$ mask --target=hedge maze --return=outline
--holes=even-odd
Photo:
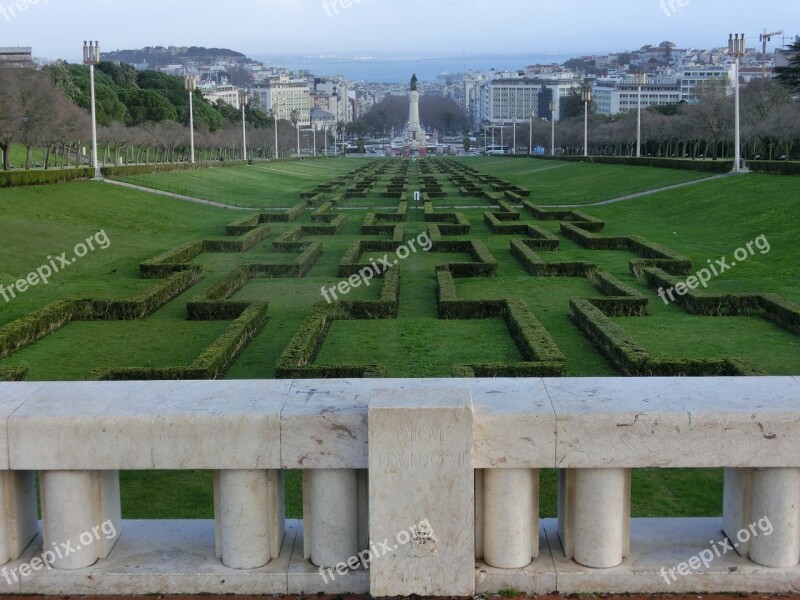
[[[225,377],[256,338],[272,338],[287,306],[273,301],[279,288],[301,312],[276,352],[262,356],[264,376],[287,378],[392,377],[391,364],[354,358],[359,339],[335,349],[335,360],[317,361],[333,326],[346,327],[354,321],[395,322],[413,318],[427,310],[442,324],[464,320],[500,323],[518,359],[498,361],[487,351],[485,360],[453,360],[444,375],[467,377],[557,376],[568,374],[570,355],[555,332],[549,330],[535,295],[558,279],[585,280],[587,293],[559,297],[559,318],[588,342],[614,372],[627,375],[739,375],[764,373],[745,357],[658,358],[624,328],[627,319],[648,319],[655,290],[673,287],[692,273],[692,260],[662,245],[636,235],[608,236],[603,221],[578,210],[541,209],[532,191],[449,159],[419,160],[388,159],[363,163],[352,171],[303,191],[292,208],[250,213],[227,224],[224,235],[183,243],[139,264],[140,278],[154,282],[147,290],[127,299],[62,299],[0,328],[0,359],[5,359],[76,321],[116,321],[149,319],[171,302],[180,303],[187,322],[224,321],[226,329],[188,364],[152,366],[126,365],[89,371],[88,380],[160,379],[207,379]],[[703,317],[740,316],[761,318],[794,335],[800,335],[800,306],[774,294],[715,294],[691,289],[674,302],[685,314]],[[24,380],[28,375],[26,367],[0,361],[0,380]],[[481,339],[434,340],[430,342],[473,348],[473,355],[483,356]],[[400,254],[425,235],[430,245]],[[413,193],[420,191],[421,207],[414,204]],[[319,284],[334,293],[318,295]],[[256,280],[269,280],[254,293]],[[225,260],[209,263],[209,257],[222,255]]]

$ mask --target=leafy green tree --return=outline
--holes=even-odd
[[[195,129],[202,123],[212,132],[218,131],[222,128],[223,120],[222,116],[219,111],[206,100],[199,91],[196,91],[193,97],[193,108],[195,124]],[[187,110],[183,121],[187,126],[189,121],[188,108],[188,98],[187,101]]]
[[[465,135],[462,140],[463,148],[465,152],[469,152],[471,150],[472,144],[470,139],[469,136]]]
[[[241,117],[241,113],[234,107],[220,99],[213,104],[213,107],[223,118],[231,123],[236,123],[240,121]]]
[[[45,71],[51,74],[55,83],[79,106],[88,110],[90,106],[89,79],[89,68],[83,65],[75,65],[60,63]],[[124,121],[126,117],[126,108],[119,98],[114,80],[102,71],[96,70],[95,75],[95,92],[97,107],[97,119],[99,124],[108,125],[115,121]]]
[[[585,110],[581,95],[581,88],[573,88],[566,97],[561,98],[560,103],[560,119],[564,120],[575,117],[583,116]],[[590,114],[596,113],[596,104],[593,99],[589,104],[589,110]]]
[[[137,125],[148,122],[158,122],[166,120],[176,120],[177,116],[174,106],[163,96],[153,90],[147,89],[122,89],[120,93],[120,99],[125,105],[127,109],[127,117],[125,121],[127,125]]]
[[[794,53],[789,62],[789,65],[784,67],[777,67],[775,70],[777,80],[785,86],[795,93],[800,92],[800,40],[789,46],[789,51]]]
[[[133,66],[125,64],[118,64],[110,62],[102,62],[96,66],[97,70],[108,75],[117,87],[126,88],[133,88],[138,87],[137,80],[137,71]]]

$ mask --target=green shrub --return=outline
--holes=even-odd
[[[36,185],[43,185],[56,184],[90,179],[94,177],[94,169],[90,168],[78,168],[74,169],[32,170],[19,170],[4,172],[0,172],[0,188],[14,187]]]

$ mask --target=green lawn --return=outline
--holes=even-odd
[[[110,247],[90,253],[53,277],[48,285],[33,288],[9,302],[0,299],[0,327],[56,300],[69,297],[125,299],[159,282],[140,279],[138,264],[144,260],[189,241],[223,237],[225,225],[247,214],[241,211],[213,208],[92,182],[0,190],[0,284],[8,285],[102,229],[109,236]],[[796,220],[800,178],[747,175],[713,181],[584,211],[607,222],[603,235],[639,235],[687,255],[698,269],[764,234],[771,246],[768,253],[754,255],[709,283],[711,293],[773,292],[800,303],[800,256]],[[402,262],[398,320],[334,322],[317,358],[317,364],[383,364],[391,377],[448,377],[455,363],[519,361],[519,354],[502,319],[443,321],[437,317],[434,270],[437,264],[470,261],[470,255],[416,252]],[[201,281],[147,319],[134,322],[75,322],[0,362],[0,366],[27,365],[31,380],[82,379],[94,368],[106,366],[175,366],[189,363],[227,327],[228,321],[192,322],[186,320],[186,302],[244,263],[286,263],[297,255],[274,251],[272,241],[290,228],[311,223],[310,210],[295,223],[273,223],[271,235],[244,254],[202,254],[194,261],[204,268]],[[646,317],[615,319],[618,324],[659,358],[746,358],[769,374],[800,374],[800,338],[756,318],[694,317],[663,301],[628,272],[629,252],[587,251],[560,235],[560,250],[539,253],[545,261],[581,260],[594,262],[646,295],[651,303]],[[520,297],[550,333],[566,358],[567,376],[612,376],[616,372],[569,320],[569,298],[600,295],[584,278],[530,277],[509,252],[511,236],[493,235],[484,222],[485,199],[458,197],[450,182],[442,180],[449,198],[433,201],[438,211],[456,205],[472,224],[472,234],[459,238],[482,240],[498,261],[497,277],[456,279],[457,294],[465,299]],[[352,240],[386,238],[359,233],[364,216],[377,207],[396,207],[399,201],[380,198],[374,190],[367,198],[347,200],[337,210],[348,217],[340,235],[304,237],[323,244],[324,253],[305,278],[252,279],[234,296],[234,300],[266,300],[270,303],[269,321],[227,374],[230,379],[275,377],[275,362],[321,296],[321,288],[338,284],[337,266]],[[290,206],[299,202],[299,193],[368,163],[353,159],[327,159],[143,176],[128,179],[138,184],[243,206]],[[531,189],[534,203],[591,202],[705,177],[703,173],[515,159],[464,158],[473,167]],[[643,470],[633,473],[633,512],[635,516],[721,514],[721,470]],[[125,517],[210,517],[213,513],[209,472],[123,473],[122,491]],[[555,473],[542,471],[541,515],[555,515]],[[287,473],[287,515],[300,516],[300,474]],[[423,211],[411,208],[405,225],[405,240],[426,231]],[[379,298],[382,281],[351,291],[346,300]],[[535,221],[529,213],[520,218],[559,234],[558,221]],[[369,251],[360,261],[383,256]],[[409,190],[419,184],[412,176]],[[375,190],[389,181],[385,175]]]
[[[289,207],[297,203],[299,193],[319,183],[346,173],[363,164],[363,160],[355,159],[338,158],[272,163],[260,163],[247,167],[200,169],[193,171],[123,177],[122,181],[150,188],[218,202],[228,205],[255,209],[264,208]]]
[[[658,168],[587,163],[562,162],[546,160],[497,158],[492,156],[460,158],[465,164],[528,188],[532,191],[531,201],[536,204],[549,205],[575,204],[580,205],[616,198],[636,193],[710,177],[709,173]]]

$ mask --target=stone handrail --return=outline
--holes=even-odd
[[[4,578],[11,593],[258,593],[369,592],[376,596],[409,594],[463,596],[510,587],[529,592],[795,591],[800,585],[800,378],[752,378],[339,380],[156,382],[1,383],[0,387],[2,492],[5,527],[0,527],[0,586]],[[121,521],[119,470],[212,470],[215,521]],[[631,470],[649,468],[726,468],[721,519],[630,519]],[[558,469],[558,520],[539,519],[539,469]],[[284,520],[284,471],[303,470],[303,522]],[[34,474],[38,471],[43,531],[39,533]],[[727,539],[733,552],[721,552],[713,542]]]

